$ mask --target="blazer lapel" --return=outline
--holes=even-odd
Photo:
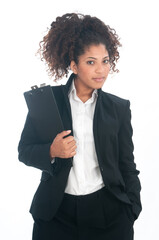
[[[68,96],[69,90],[72,82],[74,78],[74,74],[71,74],[71,75],[66,84],[67,85],[64,85],[60,86],[62,87],[62,93],[64,98],[65,106],[63,108],[63,112],[62,117],[63,115],[63,120],[64,128],[67,130],[72,130],[72,134],[71,135],[73,134],[72,121],[72,117],[71,108]]]

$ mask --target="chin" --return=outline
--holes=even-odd
[[[97,83],[93,86],[95,86],[95,89],[99,89],[102,88],[103,84],[104,86],[105,81],[99,83]]]

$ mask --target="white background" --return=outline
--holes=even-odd
[[[158,1],[153,0],[149,1],[145,0],[112,0],[94,1],[85,0],[75,1],[69,0],[63,1],[43,0],[17,0],[11,1],[4,0],[0,7],[0,101],[0,144],[1,162],[0,167],[1,171],[0,176],[0,239],[5,240],[30,240],[32,231],[32,218],[28,211],[30,206],[33,195],[39,183],[40,171],[36,169],[27,167],[18,161],[17,146],[24,123],[27,112],[27,108],[23,96],[23,92],[29,90],[32,85],[45,82],[53,85],[52,81],[47,75],[44,64],[35,55],[40,41],[46,32],[47,28],[56,17],[67,12],[79,12],[96,16],[112,27],[115,28],[121,39],[123,46],[120,51],[121,55],[121,59],[118,65],[120,73],[109,77],[104,87],[105,91],[110,92],[131,101],[132,121],[134,132],[133,139],[135,147],[135,159],[137,167],[140,171],[140,177],[142,185],[142,195],[143,210],[139,218],[135,224],[135,240],[155,240],[159,239],[158,226],[159,204],[159,166],[158,162],[159,150],[159,113],[158,109],[159,101],[158,93],[159,89],[158,85],[159,77],[158,69],[159,47],[159,34]]]

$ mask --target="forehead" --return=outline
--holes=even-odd
[[[85,57],[90,56],[88,57],[93,57],[98,56],[96,57],[100,56],[98,57],[104,57],[108,56],[108,52],[105,45],[103,44],[101,44],[97,45],[93,44],[89,46],[86,46],[84,52],[81,56],[82,58],[82,56]]]

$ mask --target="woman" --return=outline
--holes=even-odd
[[[133,240],[133,225],[141,210],[140,193],[141,187],[133,155],[132,130],[131,123],[130,102],[102,91],[102,87],[110,71],[116,72],[116,63],[119,58],[118,48],[120,43],[116,32],[97,18],[86,15],[71,13],[57,18],[41,43],[40,52],[48,65],[50,73],[57,80],[68,74],[69,70],[73,72],[65,85],[52,87],[63,123],[65,131],[58,134],[52,142],[41,142],[36,133],[33,122],[29,114],[26,121],[19,145],[19,160],[30,166],[38,168],[42,170],[41,182],[35,194],[30,211],[34,219],[33,240],[48,240],[55,239],[84,240],[88,239],[109,240]]]

